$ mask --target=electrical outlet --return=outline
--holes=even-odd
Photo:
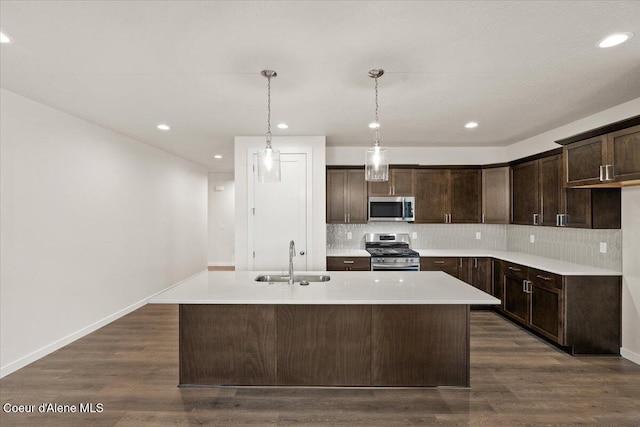
[[[352,239],[352,232],[347,232],[347,239],[350,240]]]
[[[418,238],[417,232],[412,232],[412,239],[414,239],[414,240]]]
[[[481,232],[476,232],[475,234],[475,238],[478,240],[482,239],[481,238]]]
[[[530,237],[530,243],[534,243],[535,241],[535,235],[531,234]]]
[[[600,253],[606,253],[607,251],[607,243],[605,242],[600,242]]]

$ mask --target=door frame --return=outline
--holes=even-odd
[[[305,220],[306,224],[306,248],[296,248],[297,251],[305,249],[305,255],[307,258],[307,267],[312,264],[313,256],[313,234],[312,230],[313,218],[313,159],[311,147],[294,147],[292,148],[279,148],[281,156],[291,154],[304,154],[306,160],[305,164],[306,196],[306,216]],[[254,216],[252,211],[254,207],[255,198],[254,175],[257,171],[257,152],[263,148],[254,147],[247,149],[247,178],[247,234],[247,269],[253,271],[254,265],[253,259],[254,237]]]

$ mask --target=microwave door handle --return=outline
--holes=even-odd
[[[406,210],[405,199],[403,198],[401,199],[402,213],[401,212],[402,219],[406,219]]]

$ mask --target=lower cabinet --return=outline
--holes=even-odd
[[[492,286],[492,259],[485,257],[421,257],[420,262],[420,271],[442,271],[467,283],[487,293],[491,294]],[[485,307],[486,306],[474,305],[471,308]]]
[[[327,257],[327,271],[370,271],[370,257]]]
[[[621,276],[563,276],[509,262],[495,260],[493,295],[502,300],[502,304],[499,309],[504,315],[561,346],[572,354],[619,354],[620,346],[621,296]]]
[[[454,277],[460,278],[460,269],[462,266],[462,258],[456,257],[420,257],[420,271],[441,271],[445,272]]]

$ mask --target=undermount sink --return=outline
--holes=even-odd
[[[326,275],[294,275],[294,282],[326,282],[330,280],[330,276]],[[290,276],[286,275],[268,275],[264,274],[262,275],[258,275],[254,280],[258,282],[288,282]]]

